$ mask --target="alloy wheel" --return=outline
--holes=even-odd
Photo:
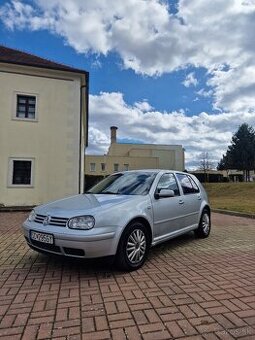
[[[133,264],[137,264],[142,261],[145,255],[146,251],[146,237],[144,233],[141,229],[136,229],[132,231],[132,232],[129,236],[127,242],[126,249],[126,253],[129,261]]]
[[[204,213],[204,214],[202,218],[202,228],[204,233],[207,234],[209,233],[210,227],[210,221],[209,217],[207,213]]]

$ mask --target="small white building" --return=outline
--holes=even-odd
[[[84,182],[84,149],[87,144],[88,114],[88,72],[57,63],[20,51],[0,46],[0,181],[0,206],[25,206],[36,205],[65,196],[79,193],[83,191]]]

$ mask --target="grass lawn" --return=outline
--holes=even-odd
[[[205,183],[203,184],[208,194],[211,205],[212,208],[217,209],[221,209],[234,211],[239,212],[251,213],[255,214],[255,182],[250,182],[248,183]]]

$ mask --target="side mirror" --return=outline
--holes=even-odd
[[[174,197],[175,195],[174,191],[169,189],[162,189],[159,193],[155,193],[155,199],[164,198],[170,197]]]

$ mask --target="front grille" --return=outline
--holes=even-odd
[[[50,216],[50,219],[47,225],[51,225],[56,226],[65,227],[68,220],[68,218],[66,218]],[[43,224],[44,219],[47,217],[46,215],[36,214],[34,221],[37,223]]]
[[[68,218],[64,218],[54,217],[52,216],[50,220],[50,224],[49,222],[50,225],[61,226],[65,227],[68,220]]]
[[[46,216],[44,215],[36,214],[34,221],[38,223],[43,223],[43,219],[44,220]]]

